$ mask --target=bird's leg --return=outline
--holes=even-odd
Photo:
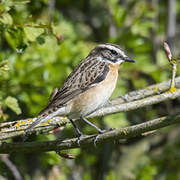
[[[69,119],[73,126],[75,130],[78,135],[78,141],[77,142],[80,147],[80,143],[81,139],[84,135],[79,129],[75,123],[72,119]],[[104,133],[106,130],[102,130],[96,126],[92,123],[82,116],[81,117],[82,121],[83,120],[88,124],[96,129],[99,133],[100,134]],[[97,141],[96,139],[99,137],[97,136],[98,137],[94,140]]]
[[[94,143],[95,148],[96,146],[96,144],[101,134],[105,133],[105,132],[109,132],[115,130],[115,128],[111,128],[107,130],[105,130],[101,133],[99,131],[99,133],[95,138]]]
[[[111,128],[108,130],[103,130],[98,127],[86,119],[85,117],[81,116],[82,121],[83,120],[88,124],[96,129],[99,133],[96,137],[94,141],[94,146],[96,146],[96,144],[100,135],[106,132],[108,132],[113,130],[115,129]],[[80,142],[80,141],[79,140],[79,142]]]
[[[69,119],[75,130],[78,136],[78,137],[83,136],[83,134],[79,129],[75,123],[72,119]]]
[[[72,119],[69,119],[73,126],[78,136],[77,144],[80,146],[80,143],[81,139],[84,135],[79,129],[75,123]]]
[[[83,120],[88,124],[96,129],[99,133],[96,137],[94,141],[94,146],[96,146],[96,144],[100,135],[106,132],[113,130],[112,128],[108,130],[103,130],[98,127],[86,119],[87,118],[81,117],[82,121]]]
[[[101,134],[105,132],[107,130],[102,130],[98,127],[86,119],[85,117],[81,116],[82,121],[83,120],[88,124],[93,127]]]

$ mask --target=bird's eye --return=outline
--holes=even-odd
[[[114,50],[111,50],[111,53],[115,55],[119,54]]]

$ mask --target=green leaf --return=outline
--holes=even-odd
[[[5,37],[9,45],[15,50],[17,50],[18,54],[19,52],[22,48],[22,51],[26,48],[28,44],[26,44],[26,42],[24,40],[24,35],[25,37],[24,33],[21,28],[15,28],[17,29],[9,28],[8,27],[8,31],[5,31]]]
[[[1,11],[4,12],[2,11],[6,12],[10,10],[13,5],[13,1],[11,0],[2,0],[0,4],[0,11]]]
[[[17,5],[22,5],[32,2],[29,0],[15,0],[14,3],[14,5],[19,6]]]
[[[35,39],[38,37],[43,33],[44,33],[44,29],[42,28],[28,27],[24,27],[24,31],[26,36],[28,40],[32,42],[37,40]]]
[[[0,76],[4,75],[4,73],[5,73],[10,70],[9,69],[8,62],[7,61],[3,61],[1,62],[0,63]]]
[[[136,180],[153,180],[155,175],[157,174],[157,167],[153,165],[148,164],[144,166],[145,167],[140,168],[139,172],[136,178]]]
[[[41,45],[45,43],[45,40],[43,36],[41,34],[40,36],[36,38],[37,42]]]
[[[0,3],[0,11],[3,12],[7,12],[11,10],[14,6],[18,6],[26,4],[30,2],[30,0],[1,0]]]
[[[9,69],[8,62],[4,60],[5,61],[0,62],[0,69],[4,71],[8,71]]]
[[[18,102],[16,98],[9,96],[5,99],[5,104],[18,115],[21,114],[21,110],[18,104]]]
[[[1,13],[0,19],[0,23],[5,24],[12,25],[13,24],[13,20],[10,14],[8,13],[3,13],[2,15]]]

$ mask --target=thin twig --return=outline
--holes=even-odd
[[[172,54],[171,50],[169,46],[165,41],[164,43],[164,48],[166,55],[168,59],[168,60],[172,66],[172,74],[171,83],[169,91],[170,92],[174,93],[174,92],[178,90],[175,88],[175,79],[177,70],[177,66],[178,58],[173,57]]]
[[[7,164],[6,165],[10,170],[14,176],[15,179],[18,180],[23,180],[23,179],[20,173],[14,164],[9,160],[8,155],[9,154],[3,154],[0,156],[1,158],[1,160],[5,163],[3,164]]]

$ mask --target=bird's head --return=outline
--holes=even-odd
[[[99,61],[103,61],[108,62],[112,64],[122,64],[124,62],[134,62],[136,61],[132,59],[127,56],[124,52],[119,46],[114,44],[107,43],[105,44],[101,44],[97,46],[91,51],[89,55],[96,56]]]

